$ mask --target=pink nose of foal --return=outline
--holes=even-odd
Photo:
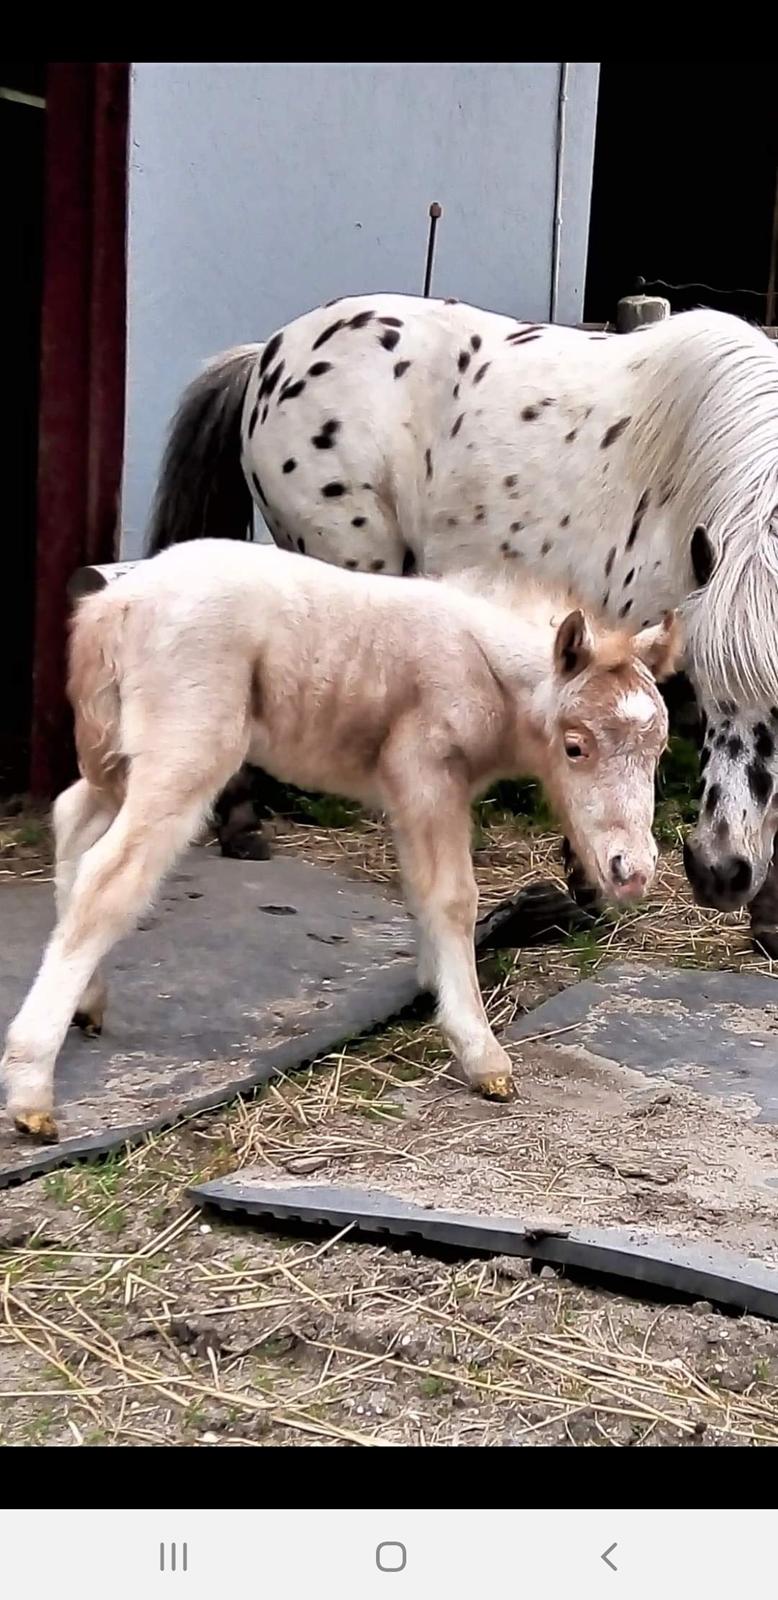
[[[609,862],[611,879],[618,892],[618,898],[623,899],[639,898],[645,890],[648,880],[648,876],[645,871],[637,870],[628,875],[622,854],[615,854]]]

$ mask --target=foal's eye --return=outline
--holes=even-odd
[[[585,752],[579,740],[574,736],[570,735],[566,735],[564,741],[565,752],[568,758],[572,761],[576,761],[584,757]]]

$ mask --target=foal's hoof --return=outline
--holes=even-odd
[[[31,1111],[29,1112],[16,1112],[14,1116],[14,1123],[18,1132],[31,1138],[39,1143],[46,1144],[57,1143],[59,1138],[57,1126],[51,1113]]]
[[[86,1038],[97,1038],[101,1036],[103,1027],[103,1011],[91,1014],[82,1010],[78,1010],[73,1014],[72,1025],[78,1027]]]
[[[474,1086],[477,1092],[483,1097],[489,1100],[504,1102],[511,1100],[514,1094],[514,1081],[508,1074],[501,1074],[478,1080]]]

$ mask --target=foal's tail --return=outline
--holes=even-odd
[[[81,774],[98,789],[115,789],[122,779],[126,762],[121,749],[121,704],[120,700],[122,637],[128,609],[124,603],[118,603],[110,586],[87,595],[78,602],[71,624],[69,656],[68,694],[75,716],[75,741]]]
[[[173,544],[200,537],[252,538],[252,498],[244,475],[241,458],[241,419],[247,384],[263,345],[247,345],[225,352],[213,360],[185,391],[170,426],[147,537],[147,553],[152,555]]]

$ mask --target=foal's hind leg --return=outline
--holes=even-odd
[[[117,814],[119,802],[82,779],[60,794],[53,806],[52,818],[55,840],[55,895],[58,920],[62,920],[67,910],[73,886],[82,857],[107,831]],[[106,999],[106,987],[98,968],[80,998],[72,1020],[90,1037],[101,1033]]]
[[[197,832],[225,776],[225,766],[193,780],[190,771],[166,770],[165,752],[148,750],[133,761],[124,802],[112,826],[85,853],[66,897],[67,906],[49,942],[37,978],[8,1032],[2,1070],[7,1092],[7,1110],[19,1130],[50,1143],[58,1133],[53,1116],[53,1077],[56,1058],[72,1017],[99,964],[118,939],[130,929],[153,895],[163,875]],[[235,767],[243,751],[238,750],[231,766]]]

